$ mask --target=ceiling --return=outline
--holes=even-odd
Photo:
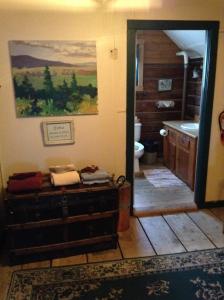
[[[139,1],[133,0],[75,0],[0,0],[0,10],[8,10],[10,9],[14,11],[17,10],[31,11],[50,10],[64,12],[97,12],[101,10],[114,13],[116,10],[116,12],[128,10],[128,9],[143,10],[151,8],[161,8],[164,0],[143,0]],[[213,1],[221,1],[219,0],[213,0]],[[212,0],[207,0],[208,1],[212,1]]]
[[[164,32],[168,35],[171,40],[182,50],[187,51],[189,57],[194,58],[201,57],[205,56],[204,55],[206,44],[206,31],[204,30],[165,30]]]

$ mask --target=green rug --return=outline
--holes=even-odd
[[[203,299],[210,300],[224,300],[224,249],[216,249],[171,255],[157,256],[147,258],[129,259],[113,262],[86,264],[75,266],[18,271],[13,273],[11,285],[8,294],[8,300],[70,300],[79,299],[102,300],[120,300],[118,299],[133,300],[155,299],[185,300]]]

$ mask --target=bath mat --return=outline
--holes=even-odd
[[[19,299],[36,300],[107,300],[111,299],[118,300],[201,300],[224,300],[224,249],[213,249],[186,253],[145,258],[129,259],[103,263],[86,264],[77,266],[30,270],[16,271],[13,275],[11,284],[8,295],[7,300],[15,300]]]
[[[155,187],[158,188],[163,188],[174,187],[185,186],[187,185],[183,182],[170,171],[169,169],[165,168],[157,168],[153,169],[143,170],[145,176],[149,182],[150,183]]]

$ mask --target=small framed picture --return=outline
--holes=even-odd
[[[172,88],[172,79],[159,79],[158,82],[158,91],[170,91]]]
[[[69,144],[73,144],[74,142],[74,125],[73,121],[45,121],[47,122],[42,122],[43,138],[45,146],[46,145],[52,145]]]

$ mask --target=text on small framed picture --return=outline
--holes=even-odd
[[[52,145],[69,144],[73,144],[74,142],[74,125],[73,121],[45,121],[47,122],[42,122],[43,136],[44,144],[47,145]]]

